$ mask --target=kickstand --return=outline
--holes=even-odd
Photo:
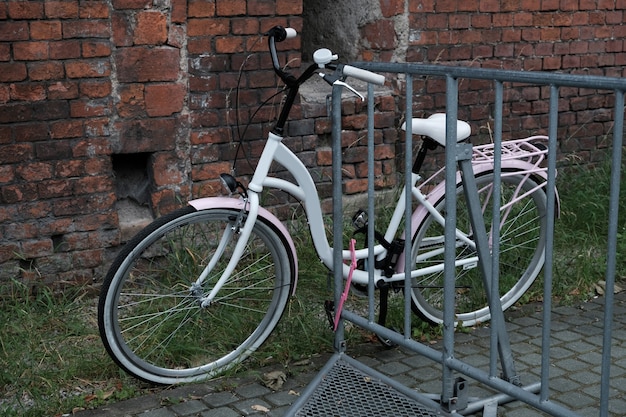
[[[378,324],[386,328],[386,323],[388,307],[389,287],[388,285],[383,285],[379,290],[379,305]],[[387,348],[392,348],[397,345],[388,339],[376,334],[377,338],[382,345]]]

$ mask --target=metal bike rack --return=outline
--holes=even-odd
[[[406,81],[406,109],[413,108],[412,80],[416,76],[432,76],[445,78],[446,84],[447,139],[446,144],[446,207],[448,215],[446,224],[443,343],[440,351],[411,338],[411,320],[410,291],[404,291],[404,330],[396,332],[376,324],[374,320],[373,272],[370,276],[368,317],[344,308],[341,313],[342,320],[351,322],[427,359],[442,364],[441,392],[426,395],[409,388],[349,357],[346,353],[343,324],[338,327],[335,337],[335,355],[286,415],[306,416],[327,415],[468,415],[482,410],[484,417],[495,417],[498,403],[518,400],[553,416],[574,417],[580,415],[550,398],[550,360],[552,293],[553,233],[556,209],[555,186],[559,89],[563,87],[590,88],[613,91],[615,98],[611,180],[604,317],[602,363],[598,408],[600,417],[609,416],[609,380],[611,365],[612,326],[618,226],[617,215],[619,200],[621,153],[623,144],[625,79],[548,73],[495,70],[435,65],[408,64],[359,63],[361,67],[375,72],[401,75]],[[495,90],[494,117],[494,142],[496,150],[501,149],[504,82],[546,86],[550,88],[547,199],[547,225],[541,342],[541,366],[540,379],[525,387],[521,386],[515,367],[515,362],[498,295],[490,289],[498,287],[496,268],[499,257],[498,244],[490,251],[480,208],[471,166],[471,145],[456,145],[456,131],[458,84],[460,79],[492,80]],[[454,243],[456,192],[455,174],[457,167],[463,172],[465,195],[473,223],[481,270],[487,294],[491,293],[490,356],[488,369],[478,368],[455,357],[454,296],[455,292]],[[335,306],[345,284],[341,272],[343,235],[341,120],[341,87],[334,86],[332,99],[333,147],[333,209]],[[368,91],[368,163],[374,165],[374,91],[370,84]],[[468,398],[463,377],[468,377],[498,393],[484,398]],[[413,161],[410,128],[406,133],[404,171],[406,184],[410,184],[410,174]],[[368,180],[368,211],[374,213],[374,176],[370,169]],[[499,187],[500,157],[496,151],[494,188]],[[411,195],[407,192],[406,230],[410,231]],[[405,245],[407,276],[410,271],[410,239],[406,239]],[[374,246],[373,233],[369,233],[369,248]],[[498,360],[502,374],[498,376]],[[410,289],[410,277],[405,283]]]

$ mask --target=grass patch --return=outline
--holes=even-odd
[[[588,299],[596,295],[596,284],[606,278],[610,183],[611,164],[607,161],[595,167],[576,164],[559,169],[557,184],[561,204],[560,218],[556,219],[554,240],[555,244],[553,272],[553,296],[556,303],[569,304]],[[623,255],[626,251],[626,164],[621,167],[621,185],[619,202],[616,282],[624,282],[626,278],[626,259]],[[539,300],[543,297],[540,279],[525,295],[525,300]]]
[[[26,416],[59,415],[83,408],[93,408],[151,392],[156,388],[124,375],[107,355],[98,335],[96,312],[97,300],[93,293],[80,288],[70,288],[59,294],[42,287],[34,294],[28,286],[12,281],[0,287],[0,323],[3,329],[0,335],[0,416]],[[595,296],[595,283],[605,278],[610,165],[604,164],[594,169],[583,166],[571,166],[559,170],[558,185],[561,202],[561,214],[556,223],[554,297],[558,303],[572,303]],[[299,256],[300,274],[298,289],[275,332],[258,353],[235,371],[273,364],[283,366],[322,352],[331,352],[334,339],[322,304],[333,296],[327,270],[318,259],[313,249],[305,222],[295,220],[291,225]],[[626,191],[622,191],[619,222],[618,259],[618,281],[626,278],[626,261],[621,254],[626,253]],[[426,342],[440,337],[442,329],[429,326],[413,317],[413,338]],[[403,294],[391,292],[389,325],[402,328]],[[352,328],[346,334],[350,345],[374,339],[364,331]],[[526,294],[524,301],[541,300],[543,288],[538,281]],[[352,294],[348,302],[352,310],[357,310],[367,301]],[[300,212],[293,217],[302,218]]]
[[[148,387],[121,374],[106,355],[97,333],[96,314],[96,299],[81,289],[68,289],[62,294],[53,293],[50,289],[42,287],[34,294],[23,284],[13,282],[3,286],[0,292],[0,320],[3,330],[0,336],[0,412],[3,416],[32,416],[55,415],[69,412],[76,408],[94,407],[107,401],[126,399],[144,391]]]

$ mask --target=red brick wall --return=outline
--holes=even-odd
[[[63,1],[8,1],[0,2],[0,282],[15,278],[43,282],[85,282],[102,277],[120,243],[112,155],[141,153],[149,155],[150,204],[155,216],[172,210],[194,195],[215,193],[217,174],[229,170],[233,138],[228,124],[233,122],[232,96],[242,61],[249,53],[266,48],[264,41],[255,44],[261,33],[276,24],[300,28],[301,2],[282,0],[172,0],[167,3],[149,0]],[[245,68],[242,85],[243,119],[250,113],[249,109],[277,85],[266,60],[253,57]],[[298,39],[281,45],[284,59],[300,57]]]
[[[431,64],[465,65],[474,67],[534,71],[560,71],[576,74],[608,76],[622,78],[626,73],[626,0],[587,0],[579,1],[545,0],[408,0],[380,0],[381,17],[361,27],[361,59],[388,61],[402,49],[406,61]],[[562,88],[559,123],[560,146],[563,154],[575,153],[585,161],[596,161],[604,156],[598,149],[606,149],[612,126],[612,93],[588,89]],[[535,86],[514,88],[505,83],[504,134],[508,137],[520,137],[547,132],[548,125],[547,112],[549,89]],[[494,97],[491,83],[483,81],[465,81],[460,82],[459,106],[460,117],[473,122],[474,132],[489,141]],[[413,87],[416,98],[413,113],[418,116],[445,109],[445,81],[431,77],[426,80],[418,80]]]
[[[45,282],[85,282],[102,277],[120,243],[115,174],[113,168],[113,155],[141,153],[147,156],[150,183],[149,204],[155,216],[169,211],[194,197],[219,193],[218,173],[230,171],[238,137],[235,121],[247,122],[259,103],[278,91],[264,40],[259,35],[276,23],[304,30],[302,0],[60,0],[0,1],[0,283],[13,278]],[[386,61],[399,56],[408,61],[458,63],[529,70],[562,70],[623,77],[625,1],[580,0],[575,11],[565,1],[429,0],[372,0],[376,18],[362,24],[356,45],[362,59]],[[296,106],[286,139],[319,180],[325,207],[329,208],[330,179],[330,128],[324,104],[303,102]],[[606,113],[607,98],[592,91],[566,91],[569,99],[563,121],[564,151],[580,151],[591,158],[611,122]],[[399,99],[380,96],[377,100],[377,163],[374,167],[379,187],[394,183]],[[359,103],[349,99],[345,104],[346,193],[363,192],[367,170],[361,132],[364,120]],[[510,98],[510,131],[537,131],[545,127],[544,90],[535,87]],[[462,84],[462,115],[484,128],[489,121],[484,84]],[[244,139],[244,150],[253,161],[258,156],[268,124],[279,103],[278,98],[257,114]],[[442,85],[436,79],[414,86],[419,98],[414,112],[429,112],[441,109]],[[300,37],[280,44],[282,62],[300,68]],[[270,194],[267,199],[282,216],[289,211],[289,200]],[[244,178],[251,170],[241,154],[235,170]],[[241,105],[238,115],[233,108],[237,101]]]

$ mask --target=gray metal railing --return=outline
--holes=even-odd
[[[613,308],[613,291],[615,282],[618,223],[617,216],[619,200],[621,156],[623,140],[624,94],[626,90],[626,80],[612,78],[554,73],[526,72],[432,65],[407,64],[359,63],[358,66],[375,72],[399,75],[406,81],[406,109],[413,109],[413,77],[430,76],[445,78],[446,84],[447,142],[445,159],[446,199],[444,304],[443,347],[441,352],[411,338],[411,291],[404,291],[404,330],[396,332],[375,323],[374,318],[373,272],[370,273],[369,310],[366,317],[346,308],[341,315],[343,320],[348,320],[424,357],[442,364],[442,386],[439,401],[443,411],[469,413],[476,411],[494,399],[474,400],[462,410],[457,410],[454,373],[461,373],[501,393],[497,399],[508,398],[522,401],[537,409],[555,416],[576,416],[575,412],[550,400],[550,346],[554,247],[553,234],[557,201],[554,192],[556,181],[559,109],[559,90],[564,87],[590,88],[607,91],[615,96],[610,195],[610,217],[608,232],[602,363],[600,387],[599,416],[609,416],[609,393],[610,385]],[[516,380],[515,367],[501,310],[492,308],[490,362],[488,372],[455,358],[455,328],[454,324],[455,274],[454,262],[456,194],[456,174],[459,158],[455,141],[459,83],[463,79],[492,80],[495,93],[493,118],[494,122],[493,138],[496,150],[500,149],[502,141],[503,112],[505,83],[519,83],[550,87],[548,139],[547,228],[543,297],[543,319],[540,381],[525,387],[520,387]],[[341,87],[334,87],[332,100],[333,144],[334,254],[336,295],[341,293],[344,283],[341,273],[342,257],[341,253],[343,226],[342,188],[341,129]],[[480,261],[485,263],[486,285],[497,290],[499,249],[497,243],[489,255],[489,249]],[[368,98],[368,163],[373,167],[374,159],[373,87],[369,85]],[[410,178],[413,159],[411,131],[406,130],[404,170],[406,186],[410,189]],[[374,171],[368,170],[368,211],[374,214]],[[407,193],[406,226],[407,236],[411,236],[411,193]],[[405,246],[407,277],[411,269],[411,239],[406,239]],[[495,152],[495,189],[499,189],[500,153]],[[343,351],[344,332],[341,325],[337,332],[335,346],[338,351]],[[491,306],[499,306],[498,291],[491,291]],[[368,247],[374,248],[372,225],[368,234]],[[505,378],[497,376],[498,354]],[[405,288],[411,288],[410,277],[406,278]],[[373,265],[373,253],[369,258]]]

